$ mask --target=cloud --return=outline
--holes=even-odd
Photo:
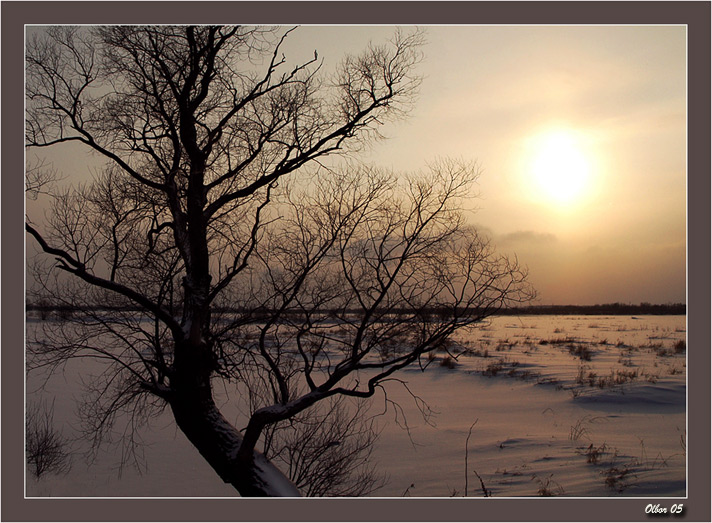
[[[532,245],[551,244],[557,242],[557,238],[554,234],[527,230],[529,231],[518,231],[502,235],[496,238],[497,244],[503,246],[513,246]]]

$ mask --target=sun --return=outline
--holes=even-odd
[[[578,133],[568,130],[558,130],[544,132],[531,140],[527,164],[527,174],[532,195],[535,199],[563,206],[571,206],[580,201],[585,195],[590,185],[592,159],[587,151],[583,140]]]

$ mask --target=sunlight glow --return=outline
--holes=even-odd
[[[583,197],[590,186],[591,170],[591,157],[586,151],[582,140],[575,132],[567,130],[558,130],[542,133],[532,140],[527,162],[527,175],[530,179],[530,188],[533,192],[532,196],[538,200],[556,204],[560,206],[567,206],[575,204]]]

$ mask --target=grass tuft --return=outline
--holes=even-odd
[[[675,354],[680,354],[685,352],[686,350],[686,344],[685,340],[678,340],[673,346],[673,350]]]

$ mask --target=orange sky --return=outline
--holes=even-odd
[[[685,26],[483,26],[439,27],[426,27],[428,43],[420,70],[425,76],[417,104],[409,119],[388,127],[389,140],[374,147],[373,160],[396,169],[417,169],[437,155],[477,160],[484,170],[479,183],[480,198],[472,201],[471,221],[491,233],[500,250],[516,254],[528,267],[542,304],[588,304],[608,302],[684,302],[686,298],[686,34]],[[584,161],[587,178],[574,198],[563,202],[533,180],[532,165],[537,162],[537,153],[552,135],[565,136],[575,150],[560,152],[574,164],[549,167],[566,173]],[[302,28],[302,37],[315,35],[314,40],[324,42],[327,62],[345,47],[353,49],[370,37],[376,42],[390,34],[391,28],[311,28]]]
[[[425,61],[418,67],[424,78],[416,105],[408,119],[386,126],[387,141],[376,143],[367,160],[398,170],[418,169],[439,156],[477,160],[483,169],[478,185],[479,197],[470,202],[469,220],[489,233],[500,250],[515,254],[528,268],[542,304],[587,304],[611,302],[684,302],[686,297],[686,30],[684,26],[476,26],[426,27]],[[379,43],[393,34],[393,27],[302,27],[291,35],[285,51],[293,61],[308,60],[317,48],[327,71],[347,52],[359,52],[370,39]],[[56,157],[56,165],[63,171],[75,171],[75,154],[67,149]],[[569,176],[581,176],[580,184],[563,196],[555,189]],[[77,172],[90,175],[84,163]],[[562,154],[541,153],[548,149]]]

